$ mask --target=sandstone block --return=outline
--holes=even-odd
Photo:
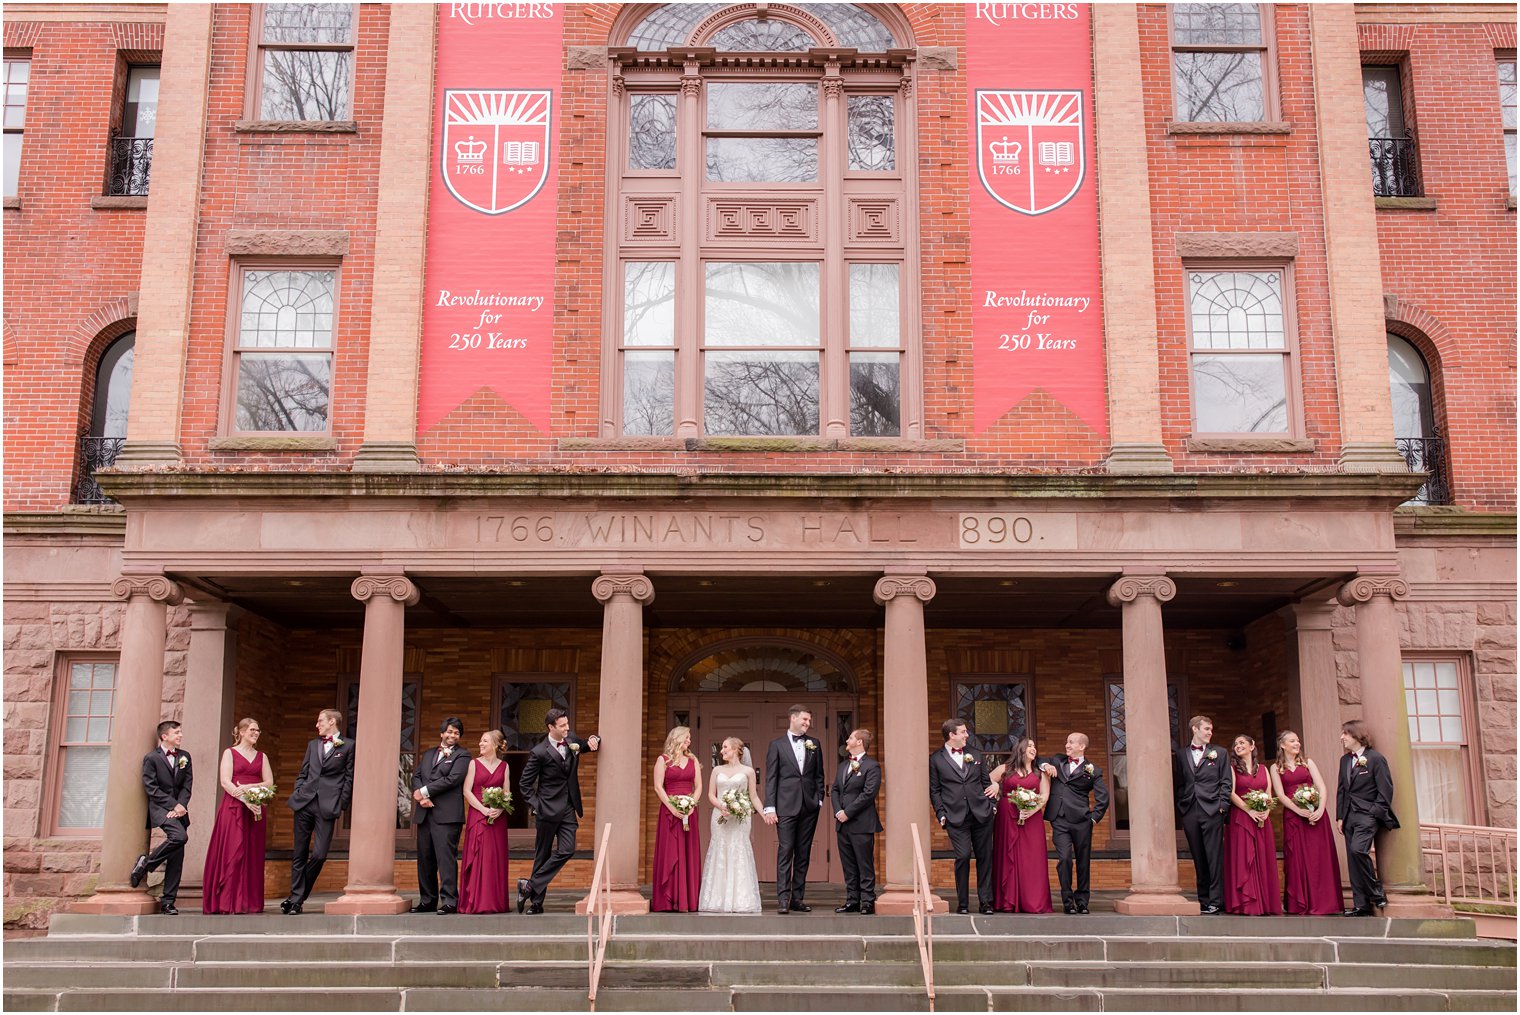
[[[70,873],[78,873],[89,872],[94,866],[92,857],[86,853],[50,852],[43,855],[42,870],[51,872]]]
[[[8,845],[5,850],[3,864],[3,868],[5,872],[27,873],[41,871],[42,854],[12,848]]]
[[[1516,623],[1515,603],[1511,602],[1502,603],[1481,603],[1477,604],[1476,612],[1477,620],[1480,624],[1500,625],[1505,624],[1512,626]]]

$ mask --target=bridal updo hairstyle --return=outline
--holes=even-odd
[[[498,729],[491,729],[483,735],[492,739],[495,756],[499,759],[504,759],[507,753],[506,740],[503,732]]]
[[[742,763],[742,759],[745,748],[745,744],[743,740],[736,736],[729,736],[722,741],[723,745],[733,744],[735,747],[735,763]]]
[[[259,725],[257,721],[249,716],[240,720],[234,727],[232,731],[232,736],[234,745],[240,743],[243,737],[244,731],[250,726],[255,726]]]

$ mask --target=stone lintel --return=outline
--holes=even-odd
[[[228,256],[333,257],[344,257],[349,251],[349,233],[345,230],[232,229],[226,235],[225,248]]]
[[[1294,128],[1290,122],[1276,121],[1254,121],[1250,122],[1174,122],[1168,124],[1166,130],[1169,135],[1284,135],[1291,134]]]
[[[319,120],[315,121],[245,120],[236,120],[232,126],[236,133],[285,133],[289,134],[310,133],[319,133],[350,134],[359,132],[357,122],[352,120],[334,121]]]
[[[1296,258],[1299,248],[1298,234],[1294,232],[1179,232],[1175,234],[1176,253],[1183,258]]]
[[[1311,438],[1269,437],[1233,437],[1188,438],[1185,443],[1186,450],[1193,453],[1266,454],[1289,453],[1314,453],[1317,443]]]
[[[214,452],[327,452],[337,450],[338,445],[336,439],[329,436],[309,436],[292,435],[288,436],[236,436],[212,438],[208,442],[208,450]]]

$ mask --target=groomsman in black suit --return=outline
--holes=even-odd
[[[457,912],[459,843],[465,817],[463,786],[471,761],[469,752],[456,747],[464,729],[461,719],[450,716],[440,726],[440,745],[424,753],[414,769],[412,781],[414,807],[413,820],[417,836],[417,860],[420,901],[411,909],[413,913],[434,912],[442,916]]]
[[[1173,770],[1175,802],[1194,863],[1200,909],[1204,915],[1217,915],[1223,911],[1223,832],[1234,784],[1233,773],[1226,751],[1211,744],[1213,725],[1210,717],[1199,715],[1189,720],[1193,738],[1188,746],[1174,748]]]
[[[932,755],[929,761],[930,799],[937,820],[948,832],[955,855],[954,867],[957,892],[957,913],[968,913],[969,874],[973,856],[977,867],[977,895],[981,914],[993,913],[994,891],[993,845],[995,804],[988,794],[992,789],[988,772],[980,752],[967,746],[969,732],[963,719],[951,718],[941,724],[946,747]]]
[[[1051,824],[1053,844],[1058,855],[1057,871],[1065,913],[1087,914],[1089,910],[1090,886],[1090,856],[1093,827],[1105,816],[1109,801],[1101,768],[1086,759],[1085,752],[1089,744],[1088,735],[1074,731],[1067,737],[1064,756],[1051,758],[1041,768],[1050,780],[1050,791],[1044,818]],[[1072,882],[1073,864],[1076,872],[1075,891]]]
[[[846,743],[849,758],[838,766],[831,792],[837,831],[837,842],[846,885],[846,901],[835,913],[874,913],[875,893],[874,838],[882,829],[876,806],[881,780],[881,766],[866,753],[874,737],[869,730],[862,728],[851,732]]]
[[[149,872],[163,865],[165,873],[159,904],[160,911],[167,915],[179,915],[175,904],[180,883],[184,849],[188,839],[188,803],[191,797],[193,776],[190,754],[180,748],[183,737],[182,726],[178,721],[166,720],[157,726],[159,745],[143,757],[142,778],[148,801],[147,829],[160,828],[166,840],[151,852],[138,857],[130,873],[130,887],[139,888]]]
[[[1361,719],[1343,723],[1340,738],[1345,754],[1342,759],[1338,779],[1337,812],[1338,825],[1345,839],[1350,880],[1353,893],[1353,908],[1344,911],[1344,916],[1372,916],[1374,906],[1380,910],[1386,907],[1386,897],[1371,855],[1376,832],[1380,829],[1398,829],[1400,825],[1392,809],[1394,790],[1389,766],[1385,758],[1372,748],[1371,736]]]
[[[518,880],[517,911],[541,915],[548,885],[563,866],[574,855],[579,817],[583,816],[582,799],[578,782],[578,760],[582,751],[595,752],[602,741],[596,734],[583,740],[570,731],[568,714],[564,709],[552,708],[545,715],[548,737],[530,752],[520,777],[519,790],[535,815],[536,825],[534,864],[529,878]]]
[[[811,710],[799,704],[789,708],[789,731],[771,742],[767,752],[764,821],[777,827],[777,857],[776,878],[779,914],[812,912],[804,899],[812,844],[820,811],[826,800],[821,742],[807,734],[812,722]]]
[[[336,822],[351,802],[355,743],[341,735],[342,714],[334,708],[319,712],[316,724],[317,737],[309,741],[301,768],[287,803],[294,812],[294,839],[290,895],[279,905],[283,914],[300,915],[325,862]]]

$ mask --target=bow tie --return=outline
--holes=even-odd
[[[172,761],[175,758],[176,752],[175,750],[170,750],[165,753],[166,758]]]
[[[1190,749],[1195,752],[1201,753],[1206,750],[1206,746],[1192,745]]]
[[[336,739],[332,736],[323,736],[322,739],[324,744],[330,744]]]
[[[1074,765],[1080,763],[1081,758],[1077,757],[1068,756],[1067,760],[1069,763]]]
[[[792,735],[790,740],[794,743],[800,743],[805,742],[806,737],[802,736]]]

